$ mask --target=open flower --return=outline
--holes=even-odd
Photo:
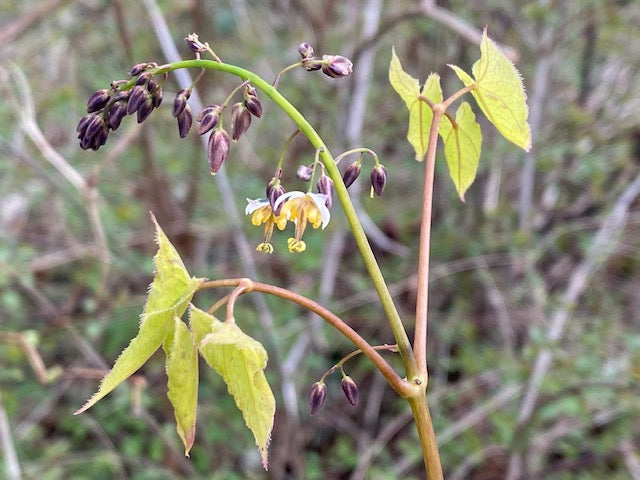
[[[330,214],[326,205],[327,195],[316,193],[304,193],[300,191],[292,191],[284,194],[279,197],[275,204],[275,210],[280,209],[280,215],[295,223],[295,238],[289,238],[288,243],[289,252],[303,252],[306,248],[306,243],[301,239],[308,222],[315,230],[321,226],[324,230],[330,219]]]
[[[275,224],[281,231],[286,227],[287,217],[282,212],[277,216],[274,214],[268,199],[261,198],[256,200],[247,199],[248,204],[245,209],[245,215],[252,214],[251,221],[253,225],[259,226],[265,224],[264,242],[258,245],[256,250],[263,253],[273,253],[273,246],[269,242],[271,238]]]

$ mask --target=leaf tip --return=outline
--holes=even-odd
[[[262,460],[262,465],[265,471],[268,471],[268,453],[266,448],[260,448],[260,453]]]

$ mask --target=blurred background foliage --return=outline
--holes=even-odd
[[[338,376],[330,377],[327,403],[314,418],[308,415],[307,396],[311,383],[353,348],[327,327],[294,306],[272,299],[241,299],[236,319],[244,330],[263,341],[270,351],[269,375],[278,405],[268,473],[262,471],[253,441],[220,378],[202,370],[197,437],[190,459],[184,458],[174,426],[161,359],[154,357],[136,376],[83,415],[72,417],[134,333],[152,272],[153,232],[147,211],[152,210],[194,274],[212,279],[251,275],[321,300],[374,344],[393,341],[338,206],[327,230],[306,232],[307,250],[302,256],[286,252],[286,234],[276,233],[271,257],[253,252],[263,233],[233,211],[262,194],[293,124],[263,96],[265,114],[233,148],[225,168],[228,191],[209,175],[206,156],[195,132],[181,142],[169,108],[178,86],[173,75],[164,86],[165,103],[140,127],[129,117],[99,153],[80,151],[74,130],[91,92],[123,77],[135,62],[165,60],[149,11],[158,6],[183,57],[191,56],[181,39],[194,30],[227,62],[240,64],[271,80],[282,67],[298,60],[297,44],[308,40],[319,53],[340,53],[354,60],[354,75],[340,82],[301,70],[285,75],[279,89],[315,124],[335,154],[359,144],[376,150],[390,173],[384,196],[369,199],[366,168],[351,192],[369,223],[368,233],[409,330],[412,326],[422,170],[406,140],[407,112],[388,84],[387,72],[392,44],[410,74],[424,79],[430,71],[441,73],[445,95],[461,87],[447,63],[469,69],[479,53],[476,42],[482,27],[514,57],[528,89],[535,148],[528,155],[501,139],[483,118],[484,143],[478,177],[463,204],[458,201],[441,157],[437,170],[433,230],[429,350],[431,406],[447,479],[537,478],[556,479],[640,479],[640,236],[640,114],[640,3],[626,0],[531,1],[235,0],[205,1],[6,0],[0,4],[0,153],[0,477],[31,479],[372,479],[423,478],[419,447],[409,411],[365,360],[356,358],[346,368],[359,385],[361,404],[352,409],[341,394]],[[294,170],[314,158],[308,143],[298,137],[287,156],[284,174],[287,190],[302,188]],[[222,74],[207,74],[197,88],[205,104],[220,102],[238,81]],[[551,361],[539,379],[532,376],[544,356]],[[195,299],[205,309],[216,297],[208,292]]]

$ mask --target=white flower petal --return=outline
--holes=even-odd
[[[245,215],[248,215],[254,212],[258,209],[264,206],[269,204],[269,203],[268,199],[264,198],[260,198],[252,200],[248,198],[246,199],[248,203],[245,209]]]
[[[274,205],[275,212],[276,211],[278,211],[279,207],[286,201],[292,198],[296,198],[304,195],[306,194],[300,191],[289,191],[280,196],[279,196]]]
[[[324,229],[330,220],[330,212],[326,205],[326,200],[328,199],[328,195],[323,194],[319,193],[309,193],[308,195],[310,196],[321,213],[322,219],[322,228]]]

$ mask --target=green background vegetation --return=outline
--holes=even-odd
[[[523,454],[522,478],[577,479],[640,479],[640,228],[640,201],[632,188],[640,171],[640,4],[622,0],[565,2],[441,1],[436,11],[426,1],[338,0],[204,1],[158,1],[182,56],[191,57],[181,38],[195,30],[227,62],[243,66],[269,79],[298,58],[297,44],[308,40],[319,54],[340,53],[354,60],[354,76],[338,81],[300,70],[285,75],[278,88],[314,123],[334,153],[359,145],[375,149],[390,175],[384,196],[369,199],[366,166],[352,193],[381,231],[368,233],[409,330],[413,313],[422,169],[406,139],[406,109],[386,80],[392,44],[409,73],[424,80],[431,70],[440,73],[445,96],[461,86],[447,62],[469,70],[479,48],[466,37],[488,25],[489,35],[515,55],[529,94],[534,147],[528,155],[502,139],[479,113],[485,137],[477,180],[460,203],[440,154],[436,172],[429,335],[430,401],[446,478],[503,479],[514,451]],[[361,404],[352,409],[341,393],[338,375],[329,377],[327,402],[314,418],[308,415],[307,396],[311,383],[352,348],[345,340],[297,307],[269,298],[259,312],[248,296],[238,302],[236,320],[243,330],[265,343],[271,357],[267,373],[278,403],[268,473],[263,473],[253,440],[221,379],[207,369],[202,369],[197,437],[190,459],[184,458],[168,401],[162,357],[154,357],[135,377],[81,416],[71,416],[94,390],[101,376],[134,335],[152,272],[153,228],[147,213],[152,209],[193,275],[214,279],[247,275],[226,205],[231,202],[243,210],[246,197],[261,197],[293,124],[263,96],[265,114],[233,148],[225,167],[232,190],[225,198],[209,173],[205,154],[195,132],[181,141],[169,109],[178,86],[172,76],[164,86],[165,103],[141,127],[128,117],[100,152],[84,152],[76,145],[75,128],[91,92],[123,77],[134,62],[165,61],[145,2],[85,0],[9,1],[0,4],[0,433],[4,434],[0,459],[0,477],[12,470],[9,452],[14,451],[24,479],[372,479],[421,478],[422,461],[410,413],[363,358],[347,363],[347,372],[359,385]],[[252,252],[259,278],[321,300],[375,345],[393,340],[337,206],[326,231],[306,231],[307,252],[295,256],[285,249],[290,232],[274,234],[275,253],[269,257]],[[96,180],[101,220],[108,244],[108,274],[105,280],[84,198],[52,164],[19,120],[31,101],[42,136],[83,178]],[[517,419],[537,356],[546,349],[554,356],[530,421],[519,425]],[[294,169],[313,160],[313,150],[299,137],[286,158],[284,177],[287,190],[302,188]],[[205,104],[220,102],[237,83],[234,77],[210,73],[197,87]],[[53,380],[41,382],[16,340],[16,333],[38,351]],[[244,218],[241,227],[253,248],[262,240],[262,232]],[[557,342],[549,341],[550,326],[560,314],[568,315]],[[32,96],[16,85],[15,65],[22,71]],[[605,230],[608,220],[622,208],[619,229]],[[446,18],[467,21],[471,30],[447,27]],[[373,53],[369,78],[356,74]],[[195,299],[205,309],[215,298],[208,292]],[[354,105],[364,91],[367,108],[359,115]]]

